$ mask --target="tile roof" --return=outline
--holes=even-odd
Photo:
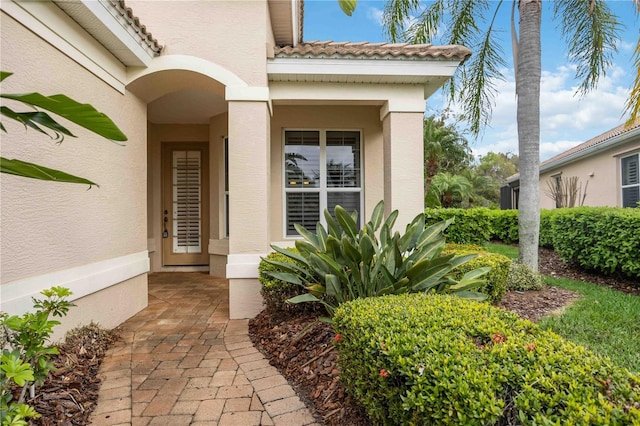
[[[571,156],[578,156],[578,158],[588,155],[589,151],[597,149],[598,145],[605,143],[613,138],[621,136],[634,130],[640,128],[640,117],[634,123],[627,127],[625,123],[618,126],[603,133],[553,157],[546,160],[540,164],[540,171],[542,172],[553,167],[554,165]],[[517,173],[507,178],[507,183],[512,183],[518,180],[520,176],[519,173]]]
[[[131,7],[129,7],[125,4],[125,0],[109,0],[111,4],[119,10],[122,15],[135,30],[142,39],[143,42],[154,52],[156,56],[160,54],[163,48],[159,43],[157,39],[153,38],[152,34],[146,30],[146,26],[141,24],[139,18],[135,16]]]
[[[551,158],[546,160],[540,164],[540,167],[551,165],[556,162],[561,160],[569,156],[596,146],[618,136],[622,135],[640,127],[640,118],[628,127],[624,123],[612,129],[570,149],[559,154]]]
[[[454,45],[436,46],[429,44],[421,44],[415,45],[404,43],[398,43],[394,44],[388,43],[350,42],[316,41],[309,41],[293,46],[283,46],[275,48],[275,57],[347,57],[370,58],[397,58],[401,57],[410,58],[456,59],[463,61],[471,55],[471,51],[464,46]]]

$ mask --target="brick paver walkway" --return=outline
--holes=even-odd
[[[92,423],[98,425],[228,425],[249,426],[254,425],[297,426],[315,424],[316,420],[286,381],[251,343],[248,334],[248,320],[228,320],[228,285],[226,280],[213,278],[203,273],[160,273],[149,275],[149,306],[122,325],[122,340],[108,352],[99,373],[103,380],[99,395],[98,405],[92,416]]]

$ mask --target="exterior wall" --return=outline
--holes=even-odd
[[[143,24],[152,31],[153,36],[166,46],[163,55],[189,55],[204,59],[220,65],[233,72],[251,86],[267,86],[266,61],[267,41],[272,38],[268,15],[268,5],[266,0],[246,1],[137,1],[127,1],[127,6],[132,8]]]
[[[47,182],[1,174],[0,197],[2,201],[1,220],[2,245],[0,254],[3,310],[6,306],[21,307],[30,302],[30,296],[53,285],[69,286],[76,292],[95,291],[129,280],[141,298],[132,303],[121,301],[119,319],[131,316],[146,304],[147,239],[146,160],[146,106],[133,95],[123,95],[2,12],[1,19],[2,42],[1,46],[2,68],[15,74],[2,82],[3,91],[14,93],[36,91],[47,94],[63,93],[79,101],[87,102],[108,115],[128,137],[129,141],[123,146],[110,142],[73,124],[65,123],[78,138],[67,137],[60,145],[36,132],[10,122],[4,122],[8,132],[2,135],[2,156],[9,158],[17,158],[55,168],[93,180],[101,186],[89,190],[83,185]],[[104,262],[119,269],[102,277],[99,283],[92,284],[91,273],[82,266]],[[96,307],[88,313],[96,319],[104,318],[105,311]],[[60,275],[50,275],[59,270]]]
[[[224,113],[211,118],[209,127],[210,131],[210,156],[211,198],[210,202],[211,210],[211,217],[209,247],[210,259],[210,275],[221,277],[226,277],[226,257],[229,252],[229,241],[225,234],[226,227],[225,220],[225,175],[224,152],[224,140],[228,135],[228,113]]]
[[[284,148],[283,133],[285,129],[327,129],[334,130],[345,129],[362,131],[363,166],[364,218],[369,217],[376,204],[384,198],[383,157],[383,145],[382,124],[380,120],[380,106],[275,106],[271,124],[271,174],[270,178],[271,196],[269,207],[271,213],[270,234],[273,242],[281,242],[282,246],[293,245],[294,238],[285,238],[284,222],[283,179]]]
[[[154,124],[149,122],[148,142],[150,154],[148,160],[148,166],[150,170],[150,177],[148,189],[148,196],[150,200],[149,221],[150,225],[149,244],[151,271],[160,271],[162,267],[162,187],[161,153],[162,142],[209,142],[209,126],[205,125]],[[214,187],[210,181],[210,192]],[[215,207],[212,203],[210,211]]]
[[[540,207],[546,209],[555,208],[555,202],[544,193],[548,181],[553,180],[555,176],[561,173],[562,177],[577,176],[583,188],[588,182],[587,193],[584,204],[586,206],[621,206],[620,157],[640,151],[640,139],[616,146],[575,162],[546,171],[540,175]]]

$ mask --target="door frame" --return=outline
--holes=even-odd
[[[202,142],[161,142],[161,210],[160,214],[161,234],[167,229],[169,238],[162,238],[161,253],[162,266],[194,266],[209,265],[209,259],[208,246],[210,230],[210,215],[209,142],[205,141]],[[193,254],[172,254],[172,247],[173,217],[172,200],[172,154],[174,150],[201,150],[201,192],[200,196],[201,210],[201,239],[200,244],[201,252]],[[165,222],[165,210],[167,214],[167,222]]]

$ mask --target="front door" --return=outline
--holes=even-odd
[[[199,143],[163,143],[162,149],[163,175],[163,206],[162,217],[163,235],[162,254],[164,266],[197,265],[209,265],[209,256],[207,248],[209,233],[209,203],[208,142]]]

